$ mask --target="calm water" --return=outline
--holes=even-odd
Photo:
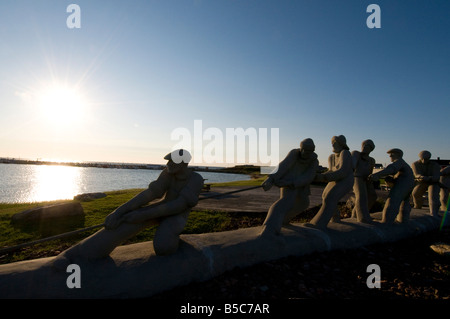
[[[71,199],[76,195],[91,192],[99,192],[135,188],[146,188],[148,184],[159,176],[161,170],[127,169],[99,168],[42,165],[0,164],[0,202],[5,203],[14,203],[44,201],[63,199]],[[205,178],[207,183],[224,182],[249,179],[248,175],[206,172],[198,172]]]

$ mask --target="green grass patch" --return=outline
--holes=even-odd
[[[219,183],[211,183],[211,187],[224,187],[228,186],[229,187],[252,186],[256,186],[261,185],[264,181],[266,177],[264,176],[256,178],[254,178],[247,180],[238,181]]]

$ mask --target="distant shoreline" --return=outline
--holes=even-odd
[[[0,158],[0,164],[9,164],[42,165],[64,166],[87,167],[105,168],[128,169],[140,169],[161,170],[167,166],[163,164],[150,164],[128,163],[97,162],[60,162],[48,161],[32,160],[9,158]],[[191,166],[194,171],[241,174],[250,175],[260,173],[260,166],[248,165],[238,165],[233,167],[205,167]]]

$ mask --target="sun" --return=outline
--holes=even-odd
[[[43,117],[50,123],[60,126],[71,124],[82,121],[86,110],[86,103],[81,93],[75,88],[60,84],[53,84],[53,85],[46,87],[40,92],[38,104]]]

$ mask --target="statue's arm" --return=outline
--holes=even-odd
[[[292,149],[287,155],[279,164],[275,172],[268,175],[268,176],[265,180],[262,185],[265,191],[269,190],[272,186],[274,184],[280,187],[284,185],[279,184],[282,178],[293,164],[295,161],[299,153],[299,149]]]
[[[433,170],[431,179],[433,183],[436,183],[440,181],[440,166],[438,164],[434,164],[436,165],[433,165]]]
[[[158,198],[156,192],[150,187],[149,187],[131,199],[127,202],[117,208],[113,213],[115,213],[119,215],[120,216],[126,213],[139,208]]]
[[[183,189],[180,193],[178,197],[172,200],[158,204],[144,207],[134,210],[125,216],[125,221],[131,223],[141,223],[151,219],[170,216],[180,214],[193,207],[197,204],[200,193],[203,186],[203,178],[199,175],[193,178]]]
[[[374,158],[370,157],[370,165],[369,172],[373,172],[373,171],[375,167],[376,162]]]
[[[167,173],[164,169],[163,172],[159,175],[158,179],[150,183],[148,188],[143,191],[116,209],[110,214],[106,217],[105,222],[105,228],[109,229],[113,229],[119,225],[123,220],[124,216],[128,213],[137,209],[143,206],[156,199],[161,198],[164,194],[169,184]]]
[[[389,175],[393,175],[397,173],[400,169],[402,164],[401,160],[397,160],[389,165],[384,169],[376,173],[369,175],[369,179],[372,180],[377,180],[381,177],[384,177]]]
[[[327,182],[340,180],[346,177],[353,172],[353,160],[351,155],[349,151],[345,150],[343,151],[342,151],[339,157],[339,169],[332,171],[327,172],[323,174]]]
[[[446,166],[446,167],[441,169],[440,171],[440,175],[443,176],[450,175],[450,166]]]
[[[361,153],[358,151],[355,150],[351,152],[352,162],[354,168],[356,169],[358,163],[361,157]]]
[[[317,172],[318,166],[318,161],[316,157],[311,163],[307,170],[302,174],[295,179],[294,184],[296,188],[305,186],[311,184],[315,178]]]
[[[421,170],[420,169],[418,162],[416,161],[411,164],[411,167],[413,171],[414,177],[415,179],[420,180],[424,179],[425,176],[423,175]]]
[[[124,216],[124,221],[130,223],[141,223],[149,220],[158,218],[162,217],[166,217],[179,214],[185,211],[188,207],[186,200],[182,197],[178,197],[178,198],[170,201],[155,205],[140,208],[135,210]]]

